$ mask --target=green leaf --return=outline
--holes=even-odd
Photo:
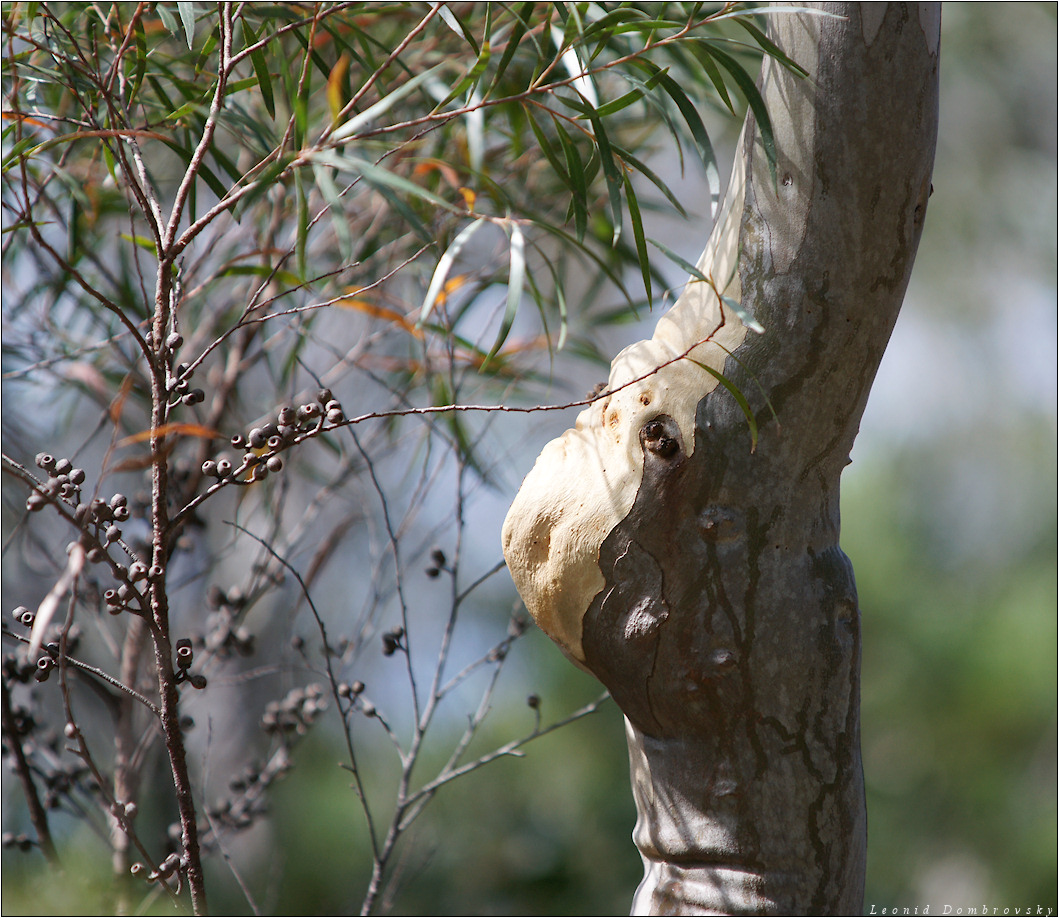
[[[667,185],[659,176],[644,163],[624,148],[615,146],[614,148],[622,159],[635,168],[657,187],[683,218],[688,216],[686,210]]]
[[[167,31],[174,35],[180,30],[181,26],[179,20],[168,7],[167,5],[159,3],[156,7],[156,11],[163,24]]]
[[[265,265],[232,265],[218,272],[217,277],[232,276],[256,276],[273,278],[291,287],[298,287],[302,282],[293,272],[282,270],[277,271]]]
[[[624,178],[625,194],[629,209],[630,222],[632,226],[636,250],[644,283],[648,305],[652,303],[651,271],[639,206],[633,187],[627,173]]]
[[[510,266],[506,306],[499,333],[493,346],[480,368],[482,372],[498,352],[507,338],[514,321],[523,292],[525,275],[525,239],[518,222],[511,222]]]
[[[179,0],[177,6],[189,49],[193,49],[196,24],[194,3],[186,0]]]
[[[715,47],[704,45],[704,49],[729,71],[746,99],[755,117],[769,166],[771,179],[775,187],[777,181],[777,158],[774,135],[770,119],[762,97],[754,81],[738,62],[728,55]]]
[[[794,13],[821,16],[843,20],[847,17],[818,8],[793,5],[762,6],[742,8],[737,10],[709,17],[711,23],[733,18],[746,17],[759,14],[771,15],[781,13]]]
[[[485,94],[486,98],[499,83],[516,52],[519,44],[528,27],[527,24],[532,13],[535,3],[527,2],[522,4],[518,11],[512,13],[516,20],[509,35],[506,46],[490,85]]]
[[[332,226],[346,260],[353,261],[354,242],[346,214],[344,213],[342,199],[328,167],[316,165],[314,169],[314,176],[316,185],[329,208]]]
[[[637,65],[655,73],[654,79],[660,83],[679,110],[695,142],[701,159],[705,167],[711,196],[711,217],[715,216],[719,192],[720,179],[715,156],[708,134],[695,106],[674,79],[649,61],[636,61]]]
[[[609,193],[613,225],[612,246],[617,244],[620,238],[622,226],[622,216],[621,193],[622,179],[617,165],[614,160],[610,143],[601,120],[593,114],[590,119],[593,129],[602,167]]]
[[[262,96],[262,101],[270,118],[275,119],[275,105],[270,74],[263,50],[259,48],[249,53],[252,64]],[[242,25],[245,44],[249,47],[256,43],[257,37],[244,19]]]
[[[570,186],[573,193],[571,200],[574,213],[576,235],[579,241],[583,241],[587,226],[588,216],[587,204],[588,198],[588,185],[582,161],[579,153],[573,140],[562,126],[558,119],[554,119],[557,132],[563,147],[570,179]]]
[[[403,99],[416,90],[425,82],[435,76],[439,70],[446,66],[442,62],[416,75],[396,89],[381,98],[362,112],[345,122],[333,132],[332,137],[333,141],[343,141],[355,135],[367,125],[378,118]]]
[[[449,203],[435,194],[407,179],[379,166],[349,154],[338,154],[332,151],[321,151],[307,154],[304,159],[331,166],[339,170],[362,175],[366,181],[374,187],[382,185],[410,194],[445,210],[455,210]]]
[[[301,279],[307,278],[306,248],[309,222],[308,202],[301,170],[297,170],[294,174],[297,206],[297,227],[296,248],[297,272]]]
[[[598,108],[595,113],[599,117],[607,117],[637,102],[642,98],[644,94],[643,90],[636,88],[618,98],[606,103]]]
[[[148,251],[153,255],[157,255],[157,249],[153,239],[138,234],[132,235],[125,233],[121,233],[120,238]]]
[[[764,52],[798,75],[804,77],[809,73],[789,57],[758,28],[751,22],[739,16],[735,21],[747,31],[754,39]]]
[[[679,266],[690,273],[693,278],[709,285],[719,297],[723,305],[732,310],[749,329],[762,334],[765,330],[755,318],[736,301],[732,298],[722,295],[713,281],[705,275],[696,267],[663,244],[653,239],[648,239],[648,241]]]
[[[462,230],[456,237],[440,258],[430,281],[421,309],[417,325],[421,325],[429,316],[446,281],[451,268],[462,249],[484,222],[484,218],[478,218]]]
[[[698,366],[716,378],[732,395],[746,417],[751,436],[751,453],[755,452],[758,439],[758,429],[756,420],[747,400],[740,390],[720,372],[705,364],[690,357],[686,357],[690,362]]]

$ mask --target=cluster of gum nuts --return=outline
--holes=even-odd
[[[205,461],[202,466],[203,474],[223,480],[250,469],[249,481],[259,481],[283,469],[283,461],[278,453],[296,442],[299,437],[319,431],[325,422],[330,425],[340,424],[345,418],[342,407],[329,389],[320,389],[316,396],[317,400],[295,408],[286,405],[277,411],[276,420],[251,429],[245,434],[236,434],[231,439],[231,447],[245,451],[242,461],[237,465],[225,457]]]

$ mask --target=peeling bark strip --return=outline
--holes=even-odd
[[[513,578],[532,615],[569,657],[602,680],[626,714],[633,789],[639,816],[634,834],[646,872],[633,904],[635,914],[850,914],[861,912],[866,838],[859,728],[859,611],[852,568],[839,547],[839,485],[877,367],[899,311],[922,229],[937,134],[938,4],[824,4],[845,19],[777,12],[770,19],[771,38],[810,73],[804,80],[768,61],[761,82],[776,136],[778,181],[774,184],[751,117],[721,216],[698,266],[715,284],[691,282],[650,340],[625,349],[613,362],[608,397],[581,414],[574,429],[547,445],[516,498],[503,528],[504,549]],[[746,419],[731,393],[697,363],[719,370],[742,391],[756,415],[760,440],[752,453]],[[761,335],[748,331],[719,298],[735,297],[766,329]],[[660,365],[658,373],[618,389]]]

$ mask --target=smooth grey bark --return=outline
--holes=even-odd
[[[804,79],[769,61],[761,85],[775,130],[778,161],[774,184],[752,117],[743,136],[745,181],[733,186],[739,215],[738,290],[742,305],[765,328],[711,359],[748,399],[760,432],[753,450],[744,413],[726,387],[704,384],[692,427],[668,406],[683,382],[656,386],[629,436],[642,462],[621,478],[634,484],[631,507],[614,497],[622,518],[594,542],[579,521],[576,538],[561,536],[562,519],[576,519],[585,501],[552,480],[602,475],[612,496],[622,491],[611,460],[585,465],[586,443],[608,431],[608,413],[579,419],[576,437],[544,450],[505,523],[505,553],[528,607],[568,654],[604,682],[626,715],[633,791],[639,816],[634,834],[646,871],[632,907],[635,914],[853,914],[862,911],[866,831],[859,721],[860,614],[852,568],[839,546],[839,484],[875,374],[902,302],[925,216],[936,139],[940,13],[936,4],[824,4],[843,18],[777,13],[770,17],[771,37],[810,74]],[[592,596],[555,616],[556,596],[563,596],[566,576],[573,596]],[[729,328],[738,321],[721,306],[721,322]],[[598,569],[585,574],[586,555]]]

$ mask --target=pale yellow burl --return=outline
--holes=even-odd
[[[745,182],[741,141],[736,165],[715,226],[697,267],[713,284],[692,277],[673,307],[660,319],[652,338],[628,346],[613,359],[606,395],[579,413],[574,427],[546,445],[522,485],[505,519],[502,536],[504,554],[517,590],[540,628],[575,662],[583,666],[582,618],[605,583],[598,563],[600,547],[610,532],[630,511],[641,482],[644,460],[638,433],[647,421],[661,414],[669,415],[679,427],[685,452],[693,453],[696,406],[719,382],[701,363],[721,372],[729,352],[740,346],[748,329],[720,297],[739,302],[738,250]]]

